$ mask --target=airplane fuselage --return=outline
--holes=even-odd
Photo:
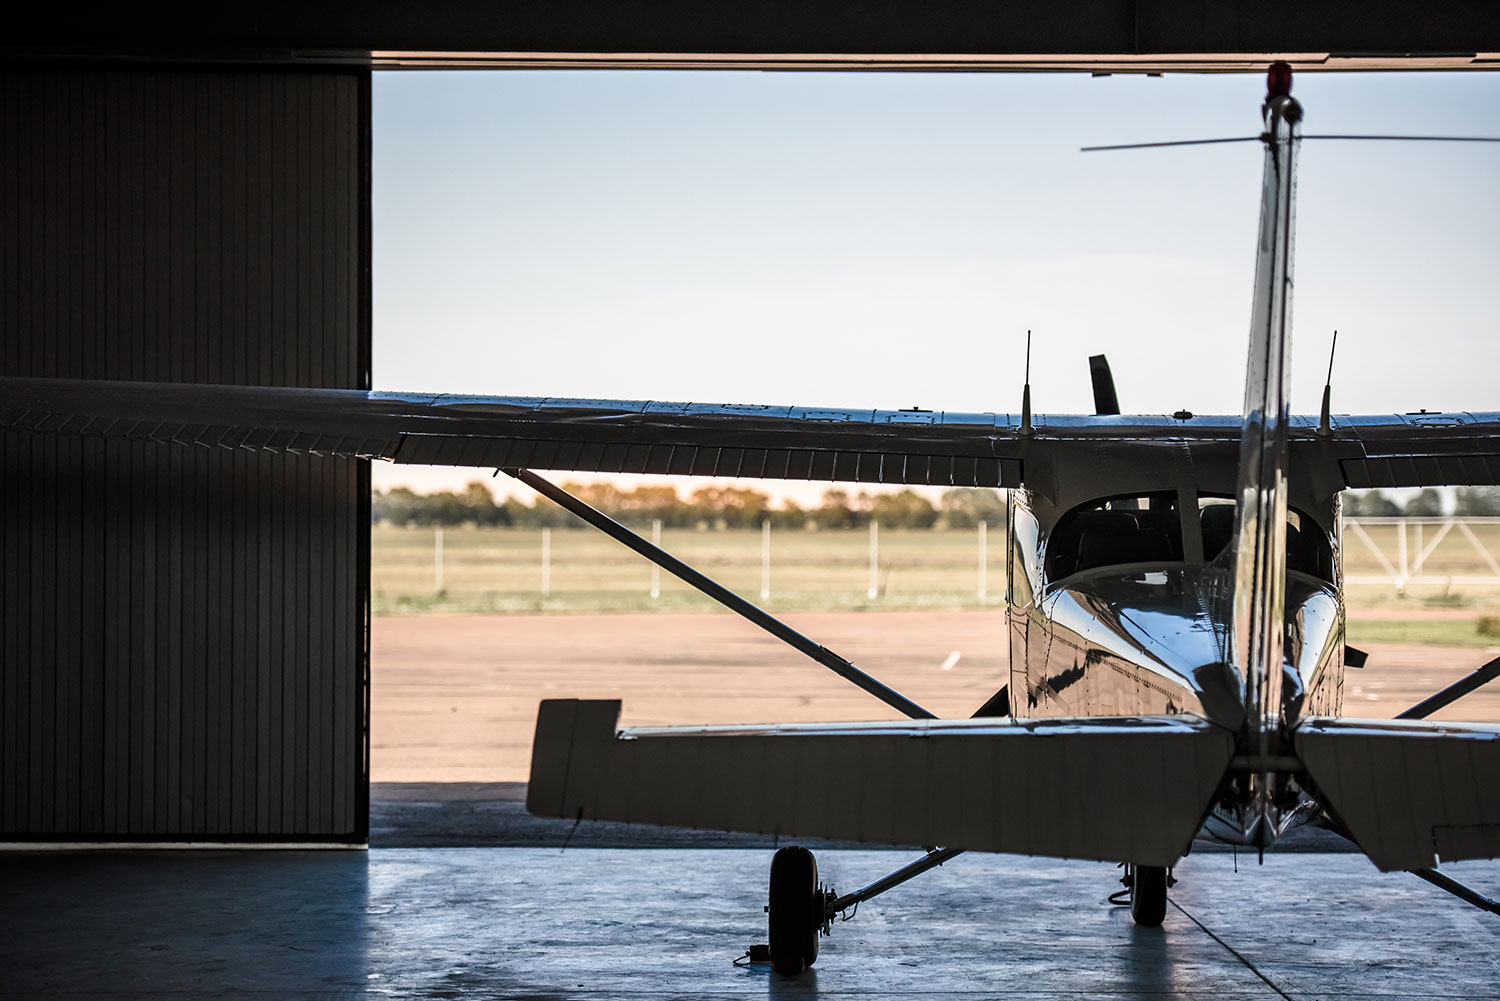
[[[1233,509],[1231,485],[1219,470],[1183,468],[1180,457],[1163,448],[1159,464],[1138,457],[1108,488],[1109,478],[1095,479],[1090,491],[1061,489],[1049,497],[1027,489],[1012,491],[1009,506],[1008,618],[1011,650],[1010,709],[1016,717],[1151,716],[1189,714],[1208,720],[1235,735],[1242,769],[1228,773],[1205,829],[1225,841],[1262,846],[1311,816],[1311,802],[1284,761],[1262,759],[1290,756],[1290,730],[1306,715],[1340,715],[1344,661],[1344,603],[1337,558],[1339,544],[1337,494],[1317,498],[1299,490],[1287,517],[1288,559],[1284,612],[1285,632],[1278,713],[1265,717],[1251,710],[1257,686],[1238,664],[1232,641],[1233,568],[1225,520]],[[1273,775],[1264,796],[1274,804],[1275,823],[1267,823],[1251,801],[1257,766]]]

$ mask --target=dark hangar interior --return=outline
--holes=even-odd
[[[0,82],[0,371],[5,375],[368,389],[371,365],[371,72],[399,68],[740,68],[879,71],[1256,72],[1278,57],[1300,70],[1500,69],[1500,7],[1476,3],[1220,2],[1213,0],[1087,0],[1075,4],[936,2],[533,2],[204,6],[189,10],[93,4],[57,6],[7,33]],[[368,675],[369,473],[364,462],[0,433],[0,562],[0,839],[6,842],[363,844],[368,841]]]

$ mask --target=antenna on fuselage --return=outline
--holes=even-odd
[[[1031,347],[1031,329],[1027,330],[1025,372],[1025,380],[1023,386],[1022,415],[1019,433],[1023,435],[1033,435],[1035,430],[1032,421],[1031,398],[1031,388],[1029,382],[1029,370]]]
[[[1317,432],[1320,436],[1332,436],[1330,407],[1331,403],[1331,380],[1337,340],[1337,330],[1334,330],[1330,351],[1330,356],[1328,372],[1323,393],[1320,416],[1320,421]]]

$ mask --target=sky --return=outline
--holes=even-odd
[[[1031,379],[1037,412],[1079,413],[1091,410],[1087,356],[1108,354],[1124,412],[1240,412],[1263,154],[1259,143],[1084,154],[1081,145],[1256,135],[1264,86],[1262,75],[907,74],[620,71],[380,72],[374,82],[374,387],[391,390],[1010,412],[1019,410],[1027,329],[1033,332]],[[1300,154],[1294,277],[1293,410],[1317,412],[1333,329],[1340,330],[1332,399],[1335,413],[1500,409],[1500,144],[1308,142]],[[1500,135],[1500,74],[1298,74],[1293,91],[1306,108],[1305,132]],[[375,486],[456,487],[486,472],[375,465]],[[824,489],[761,485],[806,502]]]

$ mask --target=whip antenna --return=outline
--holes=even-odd
[[[1330,409],[1331,397],[1331,380],[1337,340],[1337,330],[1334,330],[1330,351],[1330,358],[1327,376],[1323,393],[1319,425],[1317,431],[1320,436],[1328,436],[1332,434]]]
[[[1025,380],[1023,386],[1022,417],[1019,433],[1023,435],[1033,435],[1035,430],[1032,423],[1031,400],[1031,388],[1029,382],[1029,370],[1031,347],[1031,331],[1029,328],[1027,332],[1025,369]]]

